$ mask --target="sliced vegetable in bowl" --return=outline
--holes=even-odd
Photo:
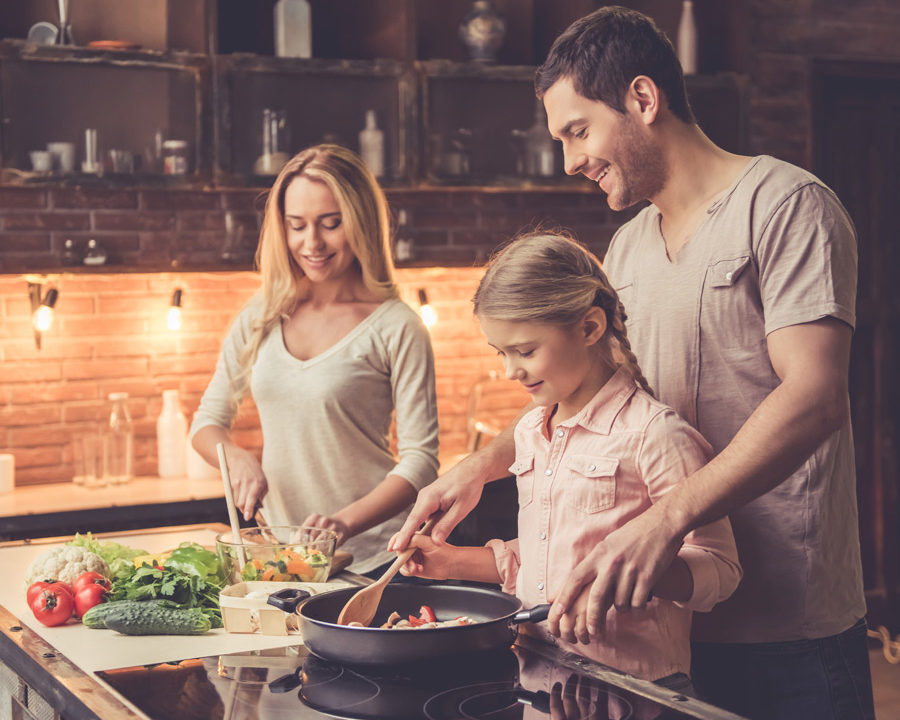
[[[319,528],[295,526],[274,526],[265,528],[247,528],[240,531],[241,542],[234,542],[231,533],[223,533],[217,537],[217,551],[225,572],[226,582],[231,585],[244,581],[303,582],[327,582],[337,541],[335,532]]]

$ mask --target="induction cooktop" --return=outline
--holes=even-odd
[[[527,718],[645,720],[734,720],[737,716],[699,701],[616,672],[585,659],[549,649],[522,637],[509,649],[448,657],[411,667],[397,665],[357,668],[344,666],[318,658],[301,645],[262,651],[190,659],[144,667],[135,667],[97,672],[101,679],[153,720],[274,720],[280,718],[371,718],[379,720],[485,718],[492,720],[518,720]]]

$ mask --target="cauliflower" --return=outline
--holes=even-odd
[[[71,583],[85,572],[92,571],[108,576],[109,568],[107,564],[99,555],[79,547],[65,545],[60,547],[48,550],[40,555],[31,563],[26,572],[26,586],[30,586],[34,582],[47,579],[56,579],[67,583]]]

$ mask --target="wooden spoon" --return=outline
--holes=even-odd
[[[337,621],[338,625],[347,625],[354,621],[368,627],[376,614],[384,590],[389,582],[415,551],[415,547],[409,547],[399,553],[397,558],[378,580],[351,596],[340,612]],[[428,535],[437,519],[433,517],[428,520],[419,533]]]

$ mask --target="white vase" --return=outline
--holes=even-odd
[[[694,17],[692,0],[683,0],[682,8],[677,37],[677,49],[678,57],[685,75],[697,74],[697,29]]]

